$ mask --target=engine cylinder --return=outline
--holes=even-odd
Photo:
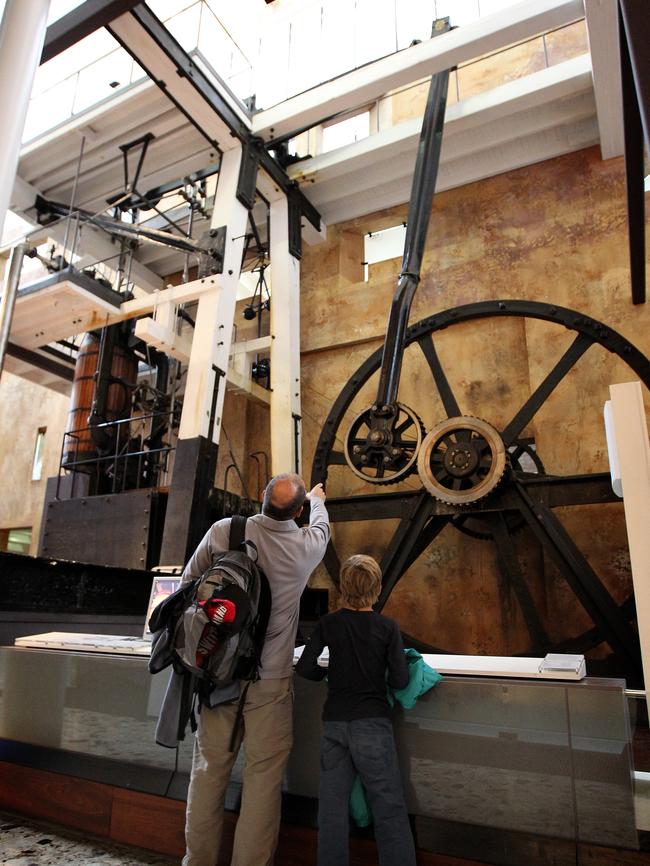
[[[88,425],[96,385],[95,376],[99,362],[100,336],[89,331],[85,336],[78,350],[67,422],[62,466],[78,471],[93,472],[96,466],[94,459],[98,457],[99,453]],[[118,378],[126,384],[111,382],[108,388],[106,404],[106,421],[122,420],[129,417],[131,409],[131,394],[137,378],[137,359],[131,350],[118,342],[114,347],[110,366],[111,377]],[[128,436],[128,423],[119,426],[119,438],[122,443]],[[115,441],[115,433],[111,438]]]

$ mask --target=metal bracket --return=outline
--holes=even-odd
[[[212,398],[211,405],[208,431],[207,436],[207,440],[211,443],[213,439],[214,430],[216,422],[216,410],[220,385],[221,379],[226,377],[225,372],[214,364],[213,363],[212,368],[215,375]]]
[[[225,250],[227,234],[227,226],[222,226],[210,230],[209,234],[210,240],[208,250],[209,255],[215,260],[215,266],[214,273],[223,273],[223,267],[225,255]]]
[[[257,176],[260,160],[261,151],[259,143],[256,139],[250,139],[243,144],[242,153],[242,157],[236,192],[236,196],[239,202],[250,211],[253,207],[255,203]]]
[[[290,254],[296,258],[301,260],[302,252],[302,238],[301,234],[302,222],[302,195],[296,184],[287,190],[288,212],[288,245]]]

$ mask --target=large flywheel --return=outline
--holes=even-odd
[[[363,536],[381,546],[383,585],[379,608],[383,608],[396,585],[421,558],[430,557],[442,532],[456,530],[459,545],[474,544],[466,536],[495,544],[499,579],[517,602],[528,634],[528,645],[518,653],[536,655],[551,651],[586,652],[606,642],[612,651],[617,671],[633,682],[640,682],[640,658],[630,577],[624,597],[612,593],[554,511],[615,502],[608,472],[570,475],[547,474],[545,457],[525,434],[534,418],[556,394],[566,389],[576,363],[590,350],[590,364],[597,364],[595,352],[615,354],[650,389],[650,361],[613,329],[576,311],[537,302],[504,300],[476,303],[447,310],[412,325],[405,333],[403,352],[407,371],[409,355],[430,375],[428,389],[418,377],[419,406],[409,392],[409,409],[396,401],[385,415],[387,436],[371,438],[376,424],[376,405],[355,409],[373,387],[373,378],[381,369],[383,349],[377,350],[357,369],[334,403],[321,432],[314,457],[311,484],[328,483],[328,506],[333,525],[333,540],[325,560],[331,579],[337,584],[340,558],[336,546],[352,522],[363,521]],[[494,406],[464,414],[461,407],[467,397],[462,384],[451,386],[453,367],[443,368],[436,346],[436,333],[456,326],[480,328],[482,319],[513,318],[551,322],[575,334],[566,350],[545,362],[547,374],[502,424],[493,422]],[[582,610],[583,626],[576,630],[568,611],[540,609],[538,595],[531,590],[529,573],[516,549],[515,535],[524,530],[529,548],[537,543],[545,561],[551,561],[564,582],[564,598]],[[461,645],[443,645],[426,635],[416,641],[422,649],[455,652],[465,651]],[[567,452],[580,449],[580,430],[563,430]],[[601,406],[608,397],[607,388],[589,397]],[[481,599],[463,598],[463,605],[482,604]],[[420,418],[424,419],[430,430],[423,436]],[[494,368],[489,374],[495,378],[506,373]],[[459,610],[446,610],[443,616],[454,617]],[[584,612],[593,625],[584,629]],[[433,402],[438,408],[439,417],[432,417]],[[410,632],[409,622],[400,623],[405,632]],[[402,384],[408,390],[408,371]],[[364,463],[359,462],[362,454],[370,455]],[[369,532],[369,521],[379,521]]]

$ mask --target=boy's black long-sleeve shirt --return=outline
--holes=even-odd
[[[296,672],[307,679],[318,680],[328,677],[328,695],[323,712],[324,721],[351,721],[359,718],[390,717],[390,706],[387,699],[387,686],[397,689],[404,688],[410,680],[400,632],[396,622],[373,611],[357,611],[342,609],[321,618],[313,632],[296,667]],[[329,665],[327,669],[318,666],[317,660],[325,646],[329,647]]]

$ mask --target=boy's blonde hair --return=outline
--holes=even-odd
[[[371,606],[377,601],[381,591],[382,574],[379,565],[372,557],[360,554],[349,557],[342,565],[340,575],[340,605],[358,609]]]

